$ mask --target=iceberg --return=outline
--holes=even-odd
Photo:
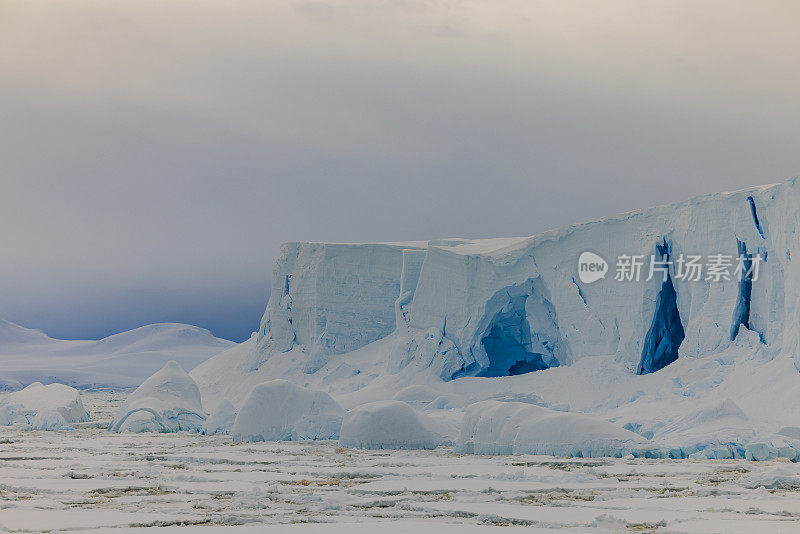
[[[800,214],[800,191],[795,180],[783,184],[738,192],[716,194],[523,238],[470,240],[450,239],[425,242],[348,244],[294,243],[285,244],[273,274],[271,296],[257,336],[254,369],[270,356],[300,346],[306,348],[307,372],[314,373],[333,355],[347,353],[396,332],[399,326],[426,332],[432,328],[442,333],[439,343],[453,343],[447,362],[459,363],[444,376],[445,380],[466,376],[506,376],[564,365],[595,354],[610,354],[635,370],[646,359],[645,370],[655,370],[662,360],[701,356],[720,351],[731,344],[731,330],[743,323],[770,344],[783,338],[785,320],[798,312],[791,297],[799,290],[786,276],[794,271],[790,257],[795,245],[785,224],[771,224]],[[598,250],[606,259],[634,254],[666,260],[684,254],[727,254],[736,258],[744,245],[749,254],[770,255],[762,264],[759,280],[747,282],[741,291],[737,280],[695,281],[678,280],[672,271],[667,279],[615,284],[605,279],[590,285],[578,282],[577,259],[584,250]],[[758,226],[754,223],[752,205],[758,208]],[[394,307],[402,299],[400,320]]]
[[[215,405],[225,398],[238,408],[251,387],[276,378],[330,393],[346,410],[395,398],[438,416],[466,413],[462,429],[472,419],[486,421],[469,406],[486,401],[509,401],[506,406],[481,408],[500,417],[515,402],[524,403],[526,428],[537,428],[556,415],[538,410],[551,407],[573,431],[568,437],[549,445],[524,434],[513,442],[500,439],[484,450],[549,450],[551,454],[615,454],[656,446],[670,456],[747,457],[762,457],[792,446],[775,437],[779,428],[800,428],[800,415],[784,408],[800,403],[800,242],[797,238],[800,215],[800,183],[796,178],[785,183],[710,195],[519,238],[475,239],[454,238],[415,242],[371,243],[285,243],[273,271],[270,297],[258,331],[249,340],[206,361],[191,371],[207,403]],[[681,258],[731,257],[734,264],[729,276],[687,278]],[[627,279],[618,272],[621,257],[647,258],[641,277]],[[591,278],[581,277],[580,257],[594,257],[598,264]],[[741,256],[745,273],[738,280],[733,269]]]
[[[169,361],[162,369],[147,379],[132,393],[128,396],[109,425],[109,430],[116,432],[159,432],[200,431],[206,418],[202,405],[200,392],[196,384],[177,362]]]
[[[425,415],[416,411],[407,403],[395,400],[388,400],[363,404],[347,413],[343,421],[339,442],[342,447],[368,449],[434,449],[445,441],[435,430],[436,422]]]
[[[32,429],[47,430],[60,430],[71,429],[71,424],[89,421],[89,415],[84,407],[80,392],[72,387],[57,383],[46,385],[36,382],[19,391],[8,394],[0,398],[0,426],[15,425],[23,425]]]
[[[651,441],[612,423],[583,415],[557,411],[525,403],[494,401],[490,400],[473,404],[467,409],[456,446],[456,452],[491,455],[506,454],[535,454],[584,457],[621,456],[631,453],[635,456],[658,457],[663,455]]]
[[[324,440],[338,438],[342,422],[342,407],[327,393],[301,388],[285,380],[274,380],[254,387],[246,399],[234,421],[231,432],[234,441],[246,442],[269,441]]]

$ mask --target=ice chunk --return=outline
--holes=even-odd
[[[629,453],[638,456],[660,456],[660,452],[645,438],[606,421],[578,414],[558,412],[530,404],[513,402],[483,401],[467,408],[456,448],[459,452],[482,454],[541,454],[585,457],[614,456],[619,457]]]
[[[747,488],[756,488],[763,487],[767,489],[795,490],[800,489],[800,474],[798,474],[796,467],[790,467],[787,465],[777,465],[773,467],[758,471],[750,475],[743,481],[742,485]]]
[[[210,435],[213,434],[229,434],[238,412],[235,407],[228,399],[223,399],[216,408],[206,420],[203,426],[202,433]]]
[[[89,421],[89,416],[83,405],[80,392],[74,388],[61,384],[52,384],[46,385],[36,382],[19,391],[11,393],[0,399],[0,424],[20,424],[29,425],[38,414],[47,412],[51,418],[56,414],[62,419],[64,429],[72,423]],[[40,422],[45,421],[41,417]]]
[[[407,403],[395,400],[371,402],[357,407],[345,414],[339,442],[341,446],[353,448],[376,449],[433,449],[443,442],[443,438],[435,430],[435,422],[427,416],[417,412]]]
[[[746,450],[746,459],[754,461],[765,461],[774,459],[778,457],[778,449],[774,446],[768,443],[760,442],[754,442],[747,445]]]
[[[672,450],[670,456],[674,458],[700,458],[704,459],[743,458],[745,454],[745,445],[753,440],[755,433],[753,424],[736,403],[731,398],[703,405],[657,429],[654,438]]]
[[[159,371],[146,380],[127,398],[110,424],[109,429],[115,432],[131,431],[136,432],[157,432],[200,431],[205,418],[198,386],[176,361],[170,361]]]
[[[301,388],[285,380],[273,380],[254,387],[245,401],[235,419],[231,432],[234,441],[281,441],[315,439],[336,439],[339,435],[343,411],[337,402],[328,393]]]
[[[31,429],[38,430],[73,430],[73,427],[67,423],[62,414],[55,410],[44,410],[38,412],[31,421],[30,425]]]

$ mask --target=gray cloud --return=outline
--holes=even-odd
[[[520,2],[378,1],[350,2],[80,1],[52,2],[6,0],[0,4],[0,244],[0,316],[64,337],[98,336],[150,321],[192,321],[239,340],[255,327],[266,300],[269,274],[280,243],[287,240],[351,241],[528,235],[559,226],[699,194],[782,180],[800,172],[797,90],[800,85],[800,10],[794,2],[775,2],[765,7],[724,2]]]

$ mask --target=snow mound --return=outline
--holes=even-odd
[[[234,441],[285,441],[327,439],[336,439],[339,435],[343,411],[340,405],[327,393],[301,388],[285,380],[280,379],[260,384],[254,387],[245,401],[235,419],[231,432]]]
[[[56,426],[65,429],[72,423],[89,421],[89,416],[83,405],[80,392],[73,388],[62,384],[55,384],[43,385],[37,382],[30,385],[20,391],[11,393],[0,399],[0,425],[22,424],[36,428],[46,426],[51,427]],[[54,420],[59,417],[61,423],[57,425],[44,423],[45,419]]]
[[[39,330],[29,329],[0,319],[0,391],[21,389],[23,384],[35,382],[58,382],[77,387],[111,386],[116,387],[135,387],[161,368],[167,361],[176,360],[188,370],[235,344],[215,337],[208,330],[189,325],[173,323],[152,324],[97,340],[59,340],[51,338]]]
[[[432,449],[443,443],[443,439],[435,430],[436,422],[428,416],[417,412],[407,403],[395,400],[368,403],[357,407],[345,414],[339,441],[341,446],[352,448],[373,449]]]
[[[206,420],[201,432],[208,435],[217,434],[229,434],[237,415],[237,411],[234,405],[226,399],[219,403],[217,407]]]
[[[524,403],[491,401],[478,402],[467,408],[456,448],[459,452],[491,455],[504,454],[539,454],[580,457],[600,457],[605,456],[620,457],[627,454],[638,456],[660,456],[659,452],[649,440],[606,421],[578,414],[559,412],[538,406]]]
[[[137,432],[174,432],[183,430],[199,431],[205,419],[198,387],[176,361],[169,361],[162,369],[146,380],[127,398],[110,424],[109,430],[116,432],[130,431]]]

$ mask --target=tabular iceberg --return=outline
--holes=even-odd
[[[340,244],[288,243],[274,268],[270,298],[258,332],[248,341],[201,364],[191,372],[209,403],[227,399],[240,407],[244,390],[266,380],[281,378],[329,392],[346,408],[390,398],[407,386],[420,386],[459,403],[431,403],[430,408],[459,408],[488,399],[525,402],[583,414],[638,433],[672,455],[688,456],[707,449],[736,456],[751,442],[784,443],[774,435],[782,427],[800,427],[800,415],[785,409],[800,402],[800,267],[794,259],[799,254],[800,183],[795,179],[781,184],[712,195],[521,238],[485,239],[443,239],[424,242]],[[597,281],[583,283],[577,260],[587,252],[610,264],[615,258],[643,257],[662,268],[634,280],[615,280],[615,269],[606,267]],[[680,259],[691,256],[740,258],[745,268],[744,276],[686,278]],[[724,413],[731,425],[709,425],[705,414]],[[725,400],[736,399],[735,411]],[[758,277],[751,271],[758,262]]]

